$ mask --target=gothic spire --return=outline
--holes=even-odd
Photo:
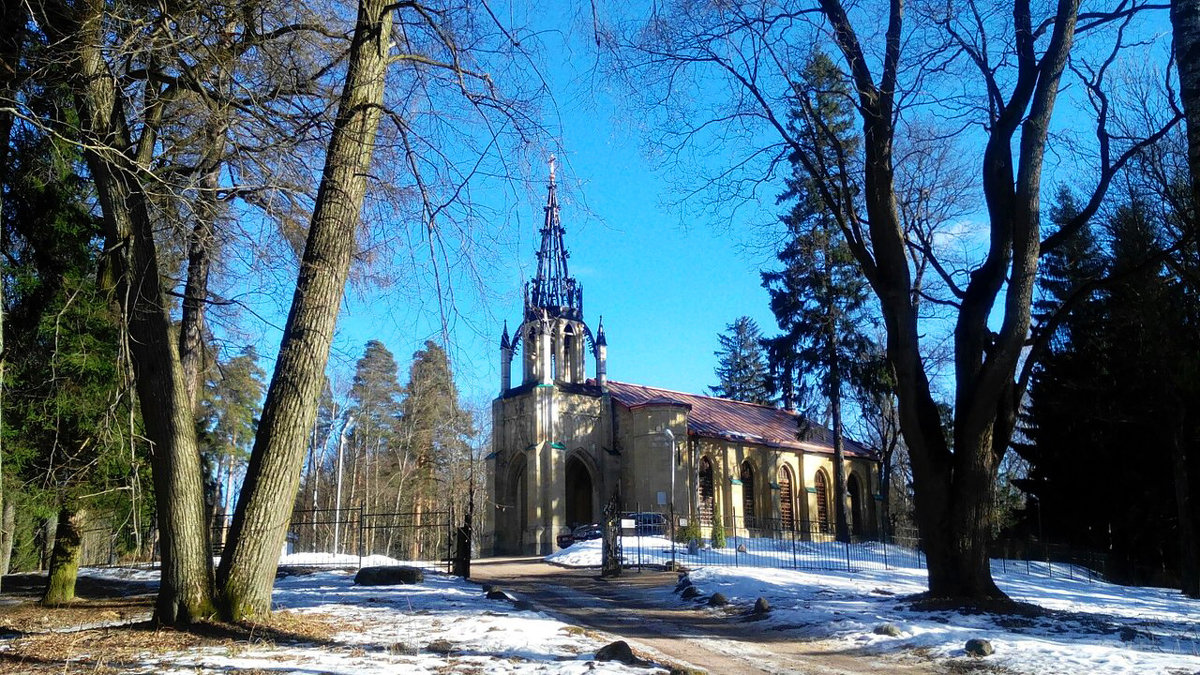
[[[561,225],[556,191],[555,170],[555,157],[551,156],[549,162],[549,175],[548,192],[544,223],[541,229],[541,247],[537,254],[538,262],[537,276],[527,285],[526,298],[526,312],[527,318],[538,309],[544,309],[552,316],[558,316],[582,321],[582,289],[569,274],[567,262],[569,255],[563,242],[564,229]]]

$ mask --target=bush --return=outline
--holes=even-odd
[[[713,549],[722,549],[726,547],[726,538],[723,523],[723,518],[720,509],[719,502],[714,504],[713,522],[711,535],[712,545]]]
[[[676,540],[681,543],[687,543],[693,541],[702,542],[702,535],[697,518],[689,516],[687,525],[681,529],[677,531]]]

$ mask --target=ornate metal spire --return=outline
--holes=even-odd
[[[545,310],[551,316],[558,316],[582,321],[582,289],[569,274],[567,261],[569,256],[563,242],[564,229],[561,225],[556,191],[555,170],[555,157],[551,156],[549,162],[549,174],[548,193],[544,223],[541,229],[541,247],[538,253],[538,269],[536,277],[526,286],[526,317],[536,314],[538,309]]]

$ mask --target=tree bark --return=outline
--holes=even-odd
[[[50,562],[46,589],[41,600],[42,605],[54,606],[66,604],[73,600],[81,553],[82,537],[82,525],[85,519],[85,512],[65,505],[60,508],[57,521],[56,534]]]
[[[392,11],[387,0],[360,0],[346,77],[304,251],[297,286],[230,534],[231,542],[218,570],[219,602],[223,616],[230,621],[267,614],[279,555],[296,495],[305,448],[305,438],[314,424],[335,324],[351,260],[382,104],[392,26]]]
[[[152,120],[135,146],[127,124],[124,97],[104,59],[104,0],[87,0],[71,6],[55,5],[45,24],[55,43],[73,51],[70,55],[72,81],[85,149],[85,159],[97,190],[103,218],[107,263],[115,296],[127,325],[134,380],[147,437],[152,444],[152,465],[161,540],[162,573],[155,617],[161,624],[182,625],[212,614],[211,575],[201,464],[195,435],[193,411],[180,368],[177,342],[173,339],[168,305],[164,300],[148,199],[138,175],[147,166],[156,146]],[[154,101],[147,104],[148,115],[154,115]]]
[[[5,499],[0,516],[0,576],[8,574],[10,569],[15,529],[15,505],[11,498]]]
[[[1171,20],[1173,27],[1175,58],[1180,84],[1180,98],[1184,112],[1188,145],[1188,161],[1190,169],[1193,203],[1200,205],[1200,0],[1171,0]]]
[[[1172,0],[1170,13],[1173,30],[1175,58],[1180,84],[1179,92],[1185,120],[1193,211],[1191,227],[1197,228],[1200,217],[1194,211],[1200,208],[1200,0]],[[1191,597],[1200,597],[1200,522],[1191,503],[1188,462],[1184,441],[1176,435],[1174,453],[1176,494],[1180,517],[1183,581],[1183,591]]]

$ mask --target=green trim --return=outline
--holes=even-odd
[[[536,444],[531,444],[524,449],[526,451],[532,450],[536,448],[538,444],[534,443]]]
[[[742,481],[739,479],[735,478],[731,478],[730,481],[732,485],[742,485]]]
[[[535,386],[538,388],[554,388],[555,384],[539,384]]]
[[[780,490],[781,488],[780,484],[776,482],[771,482],[769,485],[771,490]]]
[[[494,451],[485,456],[485,461],[494,459],[499,455],[498,451]]]
[[[550,446],[557,449],[565,450],[566,446],[563,444],[559,442],[552,442],[551,441]]]
[[[812,494],[816,494],[818,490],[814,487],[806,487],[805,490],[808,493]]]

